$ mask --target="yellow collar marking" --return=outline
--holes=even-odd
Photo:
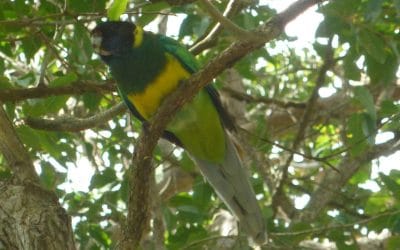
[[[148,119],[154,114],[160,105],[164,98],[174,90],[178,86],[179,82],[190,77],[190,73],[185,70],[181,64],[172,54],[166,53],[165,55],[167,60],[166,64],[164,68],[158,76],[152,82],[148,84],[147,88],[142,92],[128,95],[128,99],[132,102],[134,106],[143,118]]]
[[[139,47],[142,43],[143,39],[143,35],[144,31],[143,30],[140,26],[136,26],[135,30],[133,31],[134,33],[134,40],[133,47],[135,48]]]

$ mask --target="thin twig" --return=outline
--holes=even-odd
[[[196,55],[198,54],[205,49],[206,49],[213,45],[216,41],[219,35],[223,29],[223,27],[218,21],[213,28],[208,32],[207,32],[205,36],[200,38],[190,49],[190,52]],[[223,16],[227,18],[231,17],[237,13],[242,9],[244,5],[243,5],[242,1],[234,0],[230,0],[226,7],[224,11]]]
[[[324,63],[319,72],[318,76],[316,80],[316,84],[307,103],[307,105],[302,118],[300,122],[299,128],[296,136],[292,144],[292,149],[290,155],[286,159],[285,163],[282,167],[282,175],[280,183],[277,189],[276,188],[276,193],[283,192],[283,187],[286,182],[287,177],[288,173],[288,169],[292,161],[294,156],[294,152],[296,152],[300,144],[303,140],[311,117],[314,112],[314,107],[317,101],[318,97],[318,92],[325,82],[326,75],[327,71],[331,68],[334,62],[333,59],[333,53],[331,45],[332,41],[332,38],[330,38],[328,45],[327,51],[324,59]],[[330,164],[329,164],[335,171],[339,171]]]
[[[283,101],[271,98],[264,97],[260,96],[255,96],[249,95],[245,93],[237,91],[228,87],[224,87],[223,86],[222,91],[227,93],[234,98],[240,100],[245,101],[249,103],[262,103],[268,105],[275,105],[285,109],[288,108],[297,108],[304,109],[307,105],[304,103],[295,102],[291,101]]]
[[[24,74],[25,74],[29,73],[32,69],[28,67],[28,66],[21,62],[17,61],[3,53],[4,52],[0,51],[0,58],[1,58],[5,61],[13,65],[14,69],[15,69]]]
[[[329,231],[337,229],[352,228],[356,225],[362,225],[387,216],[392,216],[396,215],[400,213],[400,210],[385,212],[375,216],[368,218],[356,221],[356,222],[344,224],[325,226],[326,227],[321,227],[305,230],[291,232],[275,233],[269,233],[272,238],[276,237],[289,236],[296,236],[306,234],[321,233],[325,231]]]
[[[392,154],[400,149],[400,138],[394,138],[384,143],[376,145],[370,149],[357,156],[352,156],[348,154],[344,156],[338,166],[340,173],[327,169],[324,173],[322,180],[319,181],[319,186],[310,196],[311,198],[306,207],[297,214],[294,218],[295,221],[310,222],[314,220],[321,212],[329,202],[335,198],[337,194],[337,190],[340,190],[359,169],[367,163],[378,157],[385,156]]]
[[[213,18],[224,26],[227,30],[231,32],[231,34],[240,39],[248,39],[252,34],[244,29],[243,29],[224,16],[224,15],[220,13],[218,9],[208,0],[201,0],[201,2],[207,11]]]
[[[331,158],[329,157],[321,157],[321,158],[310,155],[297,151],[292,148],[287,147],[275,142],[270,140],[266,138],[262,138],[258,136],[257,136],[249,131],[242,128],[241,127],[241,131],[245,132],[246,134],[255,138],[258,140],[265,142],[283,150],[290,153],[290,154],[294,155],[296,154],[301,156],[307,159],[315,161],[320,162],[325,165],[339,172],[339,171],[337,168],[327,161],[327,158]]]
[[[43,87],[47,85],[45,82],[45,78],[48,64],[49,64],[50,56],[50,49],[52,45],[54,42],[50,43],[50,45],[49,43],[44,52],[43,60],[42,60],[40,68],[40,74],[38,84],[37,86],[39,87]],[[55,35],[54,33],[53,41],[57,42],[61,37],[63,33],[64,29],[65,26],[61,26],[57,28],[56,27]],[[45,36],[42,31],[39,31],[39,34]]]

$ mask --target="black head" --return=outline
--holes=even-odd
[[[116,21],[110,21],[99,24],[91,33],[92,37],[92,44],[96,53],[97,53],[103,57],[114,55],[118,55],[122,54],[133,46],[135,38],[134,36],[134,32],[136,29],[136,25],[132,23],[128,22]]]

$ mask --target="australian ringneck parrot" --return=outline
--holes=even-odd
[[[144,31],[141,27],[129,22],[112,21],[99,24],[92,32],[92,40],[94,48],[104,62],[109,66],[112,76],[116,80],[120,96],[135,116],[143,122],[151,118],[166,96],[172,92],[182,81],[198,70],[198,66],[194,57],[182,46],[176,41],[165,36]],[[233,124],[221,105],[217,91],[210,84],[196,95],[194,99],[182,108],[168,125],[163,136],[186,150],[198,166],[205,177],[219,196],[238,219],[244,229],[256,243],[261,244],[266,240],[266,231],[264,221],[253,190],[233,144],[224,128],[231,128]]]

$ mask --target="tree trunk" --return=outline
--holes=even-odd
[[[35,184],[28,183],[23,185],[17,184],[0,182],[0,249],[4,248],[8,250],[19,249],[29,250],[30,249],[38,249],[42,250],[53,249],[58,250],[63,249],[75,249],[73,235],[69,217],[57,201],[57,197],[51,192],[45,190]]]

